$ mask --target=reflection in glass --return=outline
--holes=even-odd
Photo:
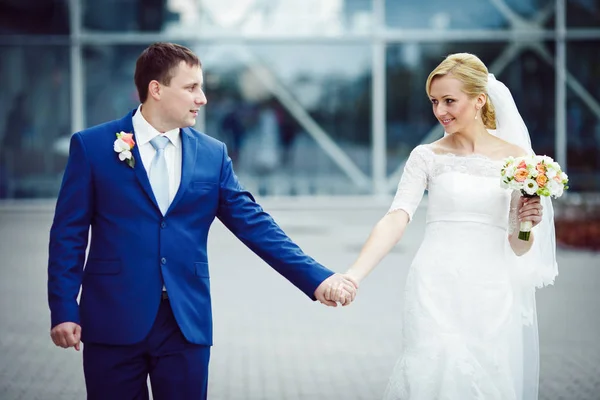
[[[191,46],[202,60],[205,77],[205,88],[208,100],[203,127],[196,127],[225,142],[244,184],[262,194],[350,194],[360,192],[330,155],[325,152],[313,137],[314,129],[310,122],[316,123],[366,176],[370,174],[370,117],[370,49],[365,46],[260,46],[248,47],[221,45],[217,46]],[[84,50],[86,78],[86,125],[90,126],[120,117],[139,104],[133,78],[136,59],[146,46],[86,46]]]
[[[434,30],[461,29],[504,28],[508,26],[507,21],[490,0],[462,0],[459,6],[450,6],[447,0],[430,0],[423,2],[390,0],[386,0],[386,23],[388,27],[407,29],[430,29]],[[522,0],[527,3],[534,0]]]
[[[539,14],[541,12],[549,7],[553,9],[555,8],[555,0],[503,0],[504,3],[514,12],[520,16],[528,20],[535,19]],[[485,0],[490,1],[492,0]]]
[[[154,32],[161,31],[168,22],[177,17],[167,9],[168,0],[104,0],[100,1],[88,0],[80,0],[82,8],[83,27],[88,30],[97,31],[131,31]]]
[[[566,19],[568,27],[577,28],[596,28],[600,27],[600,2],[596,0],[566,0]]]
[[[598,192],[600,188],[600,120],[599,116],[594,114],[587,105],[583,102],[579,96],[568,90],[567,113],[567,166],[566,171],[569,175],[570,180],[569,185],[572,191],[591,191]]]
[[[0,35],[22,34],[29,35],[40,35],[44,34],[61,35],[68,35],[70,31],[69,28],[69,21],[68,0],[23,1],[21,0],[4,0],[0,2]]]
[[[107,0],[100,1],[82,0],[84,14],[84,28],[93,31],[138,31],[165,32],[181,34],[229,34],[233,33],[261,35],[338,35],[348,31],[365,32],[371,28],[371,0],[310,0],[278,1],[232,0],[209,0],[205,1],[183,0]]]
[[[593,97],[598,102],[600,102],[600,85],[597,84],[600,82],[600,52],[597,50],[600,49],[600,40],[590,40],[588,41],[575,41],[567,43],[567,69],[585,88]]]
[[[568,172],[570,176],[572,189],[578,191],[596,191],[600,190],[600,130],[600,90],[597,83],[600,79],[600,56],[597,50],[600,45],[599,41],[578,41],[567,43],[567,67],[572,80],[579,83],[585,92],[592,98],[585,101],[579,92],[572,89],[567,90],[567,137],[568,145],[567,154]]]
[[[330,154],[326,153],[315,139],[315,123],[364,174],[370,174],[370,49],[365,46],[292,46],[270,45],[266,46],[236,47],[220,46],[208,51],[205,63],[214,83],[208,93],[207,130],[212,135],[221,136],[228,146],[245,184],[257,186],[260,194],[351,194],[360,192]]]
[[[504,82],[511,91],[520,112],[529,131],[533,148],[536,153],[555,157],[555,126],[556,105],[555,68],[546,62],[536,53],[529,50],[523,50],[507,67],[499,76],[500,80]],[[550,43],[545,45],[553,53],[554,45]]]
[[[140,104],[134,82],[135,62],[147,45],[128,45],[126,46],[87,46],[83,48],[83,59],[85,75],[85,115],[86,127],[92,126],[121,117]]]
[[[60,146],[60,138],[70,133],[70,107],[69,48],[54,46],[41,47],[35,46],[2,46],[0,50],[0,75],[11,79],[4,79],[3,89],[0,93],[0,198],[31,197],[51,197],[57,194],[61,175],[67,159]]]

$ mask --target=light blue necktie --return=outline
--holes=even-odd
[[[159,207],[163,215],[165,215],[168,209],[169,203],[169,179],[167,166],[165,156],[165,148],[169,142],[169,138],[162,135],[158,135],[151,140],[150,142],[156,151],[154,158],[152,160],[150,170],[150,183]]]

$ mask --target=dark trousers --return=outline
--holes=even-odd
[[[120,346],[90,343],[84,343],[83,350],[84,371],[88,400],[149,400],[147,380],[149,374],[154,400],[207,400],[208,372],[210,347],[190,343],[186,341],[175,320],[168,300],[162,300],[155,322],[148,336],[141,343]]]

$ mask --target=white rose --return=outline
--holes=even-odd
[[[124,151],[129,151],[130,149],[130,147],[126,142],[119,138],[120,139],[116,139],[114,143],[114,151],[118,153],[120,153]]]
[[[521,189],[521,183],[515,180],[513,180],[509,183],[509,187],[510,189],[520,191]]]
[[[124,151],[119,152],[119,159],[122,161],[130,159],[132,156],[132,155],[131,151],[127,150],[122,150]]]
[[[553,169],[549,169],[546,171],[546,175],[551,181],[557,174],[557,172]]]
[[[560,197],[563,193],[563,185],[559,183],[554,180],[550,180],[548,183],[548,188],[552,197]]]
[[[515,169],[514,167],[510,167],[505,169],[505,174],[506,178],[510,178],[514,177]]]

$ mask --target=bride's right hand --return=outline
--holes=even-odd
[[[540,197],[526,197],[522,196],[519,203],[518,214],[518,218],[520,222],[531,221],[533,227],[539,224],[542,220],[543,213],[543,209]]]

